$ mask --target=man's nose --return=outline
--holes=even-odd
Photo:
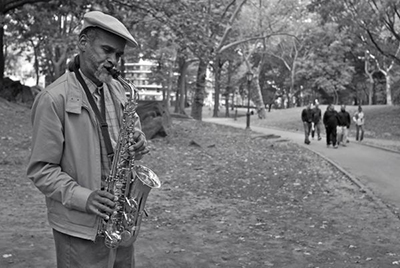
[[[112,69],[117,64],[116,61],[109,57],[106,61],[105,67],[106,66],[108,68]]]
[[[107,60],[108,63],[113,66],[117,65],[118,61],[118,56],[117,58],[116,54],[113,54],[109,55],[109,56]]]

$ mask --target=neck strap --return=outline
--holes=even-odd
[[[110,136],[108,130],[108,124],[106,123],[105,112],[105,108],[104,87],[101,91],[101,106],[102,111],[100,112],[96,103],[87,85],[84,80],[79,71],[79,59],[76,55],[75,60],[74,59],[75,63],[72,69],[76,76],[78,80],[82,86],[89,101],[90,105],[94,112],[100,124],[101,128],[101,132],[105,143],[107,154],[108,157],[112,160],[114,153],[111,142]]]

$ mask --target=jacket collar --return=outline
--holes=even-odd
[[[85,93],[82,87],[73,72],[68,71],[66,72],[67,78],[67,85],[68,85],[66,97],[66,111],[71,113],[80,114],[83,106],[90,106],[89,102]],[[116,81],[112,80],[111,82],[107,84],[107,85],[112,96],[114,101],[118,104],[124,109],[126,98],[124,90],[122,86]]]

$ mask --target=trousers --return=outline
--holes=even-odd
[[[348,130],[347,126],[338,126],[338,138],[337,140],[338,144],[342,142],[345,144],[347,142],[348,138]]]
[[[126,247],[119,247],[115,250],[111,250],[104,245],[104,238],[99,237],[96,241],[92,241],[70,236],[53,229],[53,234],[56,248],[57,268],[135,268],[134,249],[133,245]]]
[[[335,146],[336,145],[337,139],[337,127],[335,126],[327,126],[326,129],[326,139],[327,145],[333,144],[331,145]]]
[[[356,125],[356,139],[357,141],[361,141],[363,140],[364,132],[363,125]]]
[[[303,122],[304,131],[305,137],[305,141],[308,142],[309,140],[309,138],[311,130],[312,125],[311,122]]]
[[[315,134],[315,130],[319,139],[321,137],[320,133],[321,133],[320,127],[321,129],[321,123],[320,121],[316,123],[314,123],[314,128],[311,133],[312,138],[314,138]]]

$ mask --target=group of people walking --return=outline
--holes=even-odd
[[[326,143],[328,147],[338,148],[339,145],[345,146],[349,141],[348,135],[350,126],[353,119],[356,126],[356,141],[362,141],[364,137],[364,128],[363,128],[365,117],[361,106],[359,106],[357,111],[352,118],[346,110],[346,105],[341,105],[340,112],[337,112],[332,104],[328,105],[327,109],[322,116],[322,113],[317,102],[313,108],[310,102],[302,112],[301,116],[304,128],[305,136],[305,144],[310,144],[310,135],[313,140],[316,132],[319,141],[321,138],[321,124],[325,125],[326,135]]]

